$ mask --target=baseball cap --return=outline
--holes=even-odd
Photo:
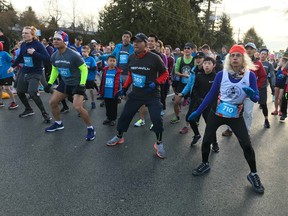
[[[67,33],[63,31],[55,31],[54,34],[53,38],[58,38],[62,40],[67,46],[69,42],[69,38]]]
[[[193,43],[187,42],[184,47],[190,47],[191,49],[195,48],[195,45]]]
[[[265,48],[263,49],[262,50],[261,48],[260,53],[262,52],[266,52],[269,53],[269,50]]]
[[[143,42],[148,42],[148,40],[147,36],[143,33],[138,33],[130,39],[133,41],[137,40]]]
[[[204,58],[205,56],[206,55],[202,52],[197,52],[195,56],[193,57],[196,58]]]
[[[245,48],[250,47],[254,49],[257,49],[256,45],[254,43],[250,42],[248,42],[245,46]]]
[[[92,39],[90,43],[93,44],[91,43],[96,43],[97,45],[97,41],[93,39]]]

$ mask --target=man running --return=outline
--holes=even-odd
[[[85,86],[88,74],[88,70],[86,65],[81,55],[67,47],[68,41],[68,35],[63,31],[56,31],[53,38],[53,43],[54,47],[58,49],[51,57],[52,66],[52,70],[50,78],[48,84],[45,88],[45,92],[49,92],[52,85],[60,74],[62,78],[58,86],[54,92],[49,102],[52,110],[53,117],[55,118],[55,122],[49,127],[45,129],[45,132],[52,132],[64,129],[64,125],[60,118],[60,110],[58,105],[60,101],[64,100],[66,97],[73,96],[73,106],[77,111],[80,115],[87,126],[88,133],[85,140],[90,141],[95,139],[95,135],[96,133],[92,125],[88,112],[84,109],[83,104],[84,96],[86,91]]]

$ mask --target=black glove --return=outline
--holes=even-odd
[[[47,93],[50,93],[52,85],[53,84],[46,84],[48,85],[44,87],[44,91]]]
[[[85,85],[79,85],[73,90],[72,94],[75,95],[73,94],[83,95],[84,97],[86,90]]]

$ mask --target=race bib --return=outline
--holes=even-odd
[[[105,82],[105,87],[109,88],[113,88],[114,86],[114,79],[110,77],[106,77]]]
[[[34,66],[32,57],[25,57],[24,55],[24,66],[29,67],[33,67]]]
[[[222,101],[217,105],[216,114],[219,116],[227,118],[238,118],[239,116],[238,106],[236,105],[225,102],[222,102]]]
[[[119,59],[119,64],[127,64],[128,62],[128,55],[126,54],[120,54]]]
[[[58,70],[59,74],[63,77],[70,77],[71,76],[71,72],[70,72],[69,68],[58,68]]]
[[[132,73],[133,85],[137,87],[142,88],[145,86],[146,78],[146,76],[144,76],[137,74]]]

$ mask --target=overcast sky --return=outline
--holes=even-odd
[[[285,14],[285,11],[288,11],[288,0],[223,0],[223,3],[216,8],[217,14],[219,15],[223,12],[228,13],[231,17],[231,21],[234,31],[234,38],[237,42],[238,34],[241,40],[244,32],[246,32],[249,28],[254,27],[259,35],[262,37],[267,47],[272,51],[278,51],[281,49],[286,49],[288,46],[288,13]],[[11,2],[17,11],[21,12],[30,5],[33,9],[39,17],[47,14],[47,8],[49,0],[11,0]],[[76,12],[81,13],[93,14],[97,20],[99,12],[109,0],[74,0],[76,7]],[[65,12],[64,13],[63,19],[71,20],[72,16],[72,1],[59,1],[60,9]],[[66,3],[70,2],[70,5]]]

